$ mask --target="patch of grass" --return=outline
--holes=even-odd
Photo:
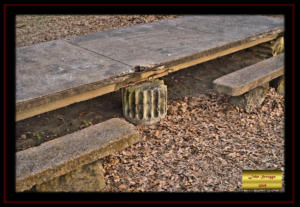
[[[83,124],[87,126],[90,124],[85,120],[83,120],[82,123]]]
[[[192,89],[191,88],[187,88],[185,87],[183,88],[186,93],[191,95],[192,93]]]
[[[42,137],[39,133],[35,133],[34,136],[35,137],[39,140],[43,139],[42,138]]]

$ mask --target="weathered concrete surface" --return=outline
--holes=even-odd
[[[240,107],[244,108],[246,112],[250,112],[254,109],[262,104],[265,98],[269,87],[269,83],[266,83],[262,85],[257,87],[257,88],[251,90],[242,95],[238,96],[231,96],[229,100],[230,103]]]
[[[119,89],[138,82],[159,78],[172,72],[226,55],[261,43],[270,41],[283,34],[283,19],[263,16],[235,15],[204,15],[202,16],[189,16],[140,25],[101,32],[60,41],[54,41],[17,49],[16,67],[17,87],[16,121],[24,119],[81,101],[90,99]],[[135,65],[143,66],[143,70],[138,72],[133,69]]]
[[[134,126],[123,120],[116,118],[114,118],[96,125],[91,126],[82,130],[44,143],[37,147],[30,148],[16,153],[16,191],[23,191],[31,188],[32,186],[43,183],[68,173],[82,166],[93,162],[112,153],[123,149],[139,140],[139,135]]]
[[[226,94],[232,96],[238,96],[243,94],[259,86],[269,82],[274,79],[284,74],[284,54],[280,54],[280,55],[272,57],[268,59],[234,72],[221,77],[213,81],[214,86],[218,92]]]
[[[138,65],[145,66],[170,61],[218,47],[226,45],[230,45],[236,41],[240,41],[246,38],[271,30],[282,27],[283,23],[283,19],[262,16],[252,15],[202,15],[197,16],[188,16],[180,18],[175,18],[147,24],[137,25],[116,30],[110,30],[73,38],[69,42],[96,52],[109,57],[113,59],[121,61],[131,65]]]
[[[132,123],[137,124],[142,124],[147,125],[155,123],[159,121],[166,116],[167,112],[167,87],[162,80],[157,80],[145,82],[144,83],[128,87],[123,89],[122,94],[123,114],[126,119]]]
[[[127,65],[118,62],[70,44],[61,40],[52,41],[25,47],[17,48],[16,53],[16,103],[20,102],[54,93],[76,87],[80,85],[87,84],[102,80],[130,71],[131,67]]]
[[[96,161],[96,162],[89,164],[81,166],[80,168],[62,176],[55,178],[52,180],[41,184],[36,186],[36,191],[41,192],[98,192],[102,190],[106,186],[104,176],[103,177],[104,170],[100,161]]]

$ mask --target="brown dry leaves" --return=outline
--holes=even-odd
[[[17,47],[26,46],[52,40],[62,39],[71,36],[79,35],[111,29],[138,24],[162,20],[164,19],[177,17],[179,15],[16,15],[16,43]]]
[[[103,159],[107,184],[105,191],[122,191],[127,192],[150,191],[185,192],[194,191],[241,191],[241,170],[247,170],[284,169],[284,99],[271,88],[262,106],[249,114],[240,109],[229,104],[226,96],[212,93],[208,94],[201,94],[196,97],[192,97],[169,101],[167,117],[158,124],[150,126],[138,127],[141,133],[142,141],[121,152],[107,157]]]

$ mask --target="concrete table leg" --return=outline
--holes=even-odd
[[[159,121],[164,118],[167,112],[167,87],[162,80],[158,80],[149,81],[122,89],[122,93],[123,113],[124,117],[130,122],[136,124],[142,124],[147,125],[155,123]]]

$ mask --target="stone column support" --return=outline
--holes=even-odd
[[[123,113],[124,117],[130,122],[139,125],[139,124],[148,125],[155,123],[159,121],[164,118],[167,112],[167,87],[162,80],[156,80],[144,82],[140,84],[132,86],[122,89],[122,93]]]

